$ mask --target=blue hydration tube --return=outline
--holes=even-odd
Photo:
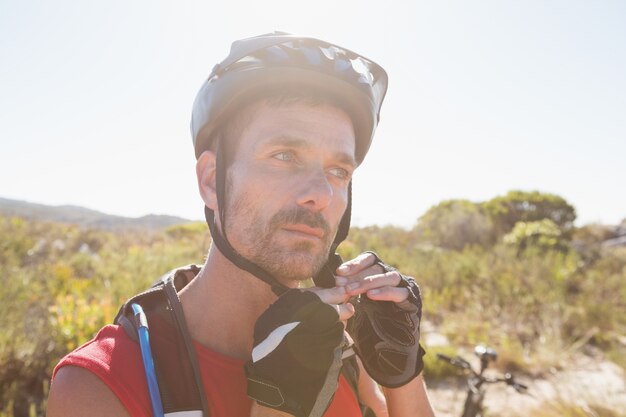
[[[155,371],[153,358],[149,341],[148,325],[146,316],[141,306],[134,302],[131,306],[135,317],[138,337],[149,393],[154,417],[164,417],[163,409]]]

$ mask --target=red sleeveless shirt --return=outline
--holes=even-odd
[[[132,417],[152,417],[152,412],[139,345],[130,339],[122,327],[115,325],[107,325],[100,330],[96,337],[64,357],[54,369],[53,378],[62,366],[77,366],[88,370],[100,378],[119,399]],[[243,368],[245,361],[222,355],[194,342],[211,417],[249,417],[252,401],[246,394],[246,379]],[[355,396],[345,378],[341,374],[338,389],[325,417],[339,417],[362,416]]]

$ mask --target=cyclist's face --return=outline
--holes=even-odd
[[[312,106],[305,103],[274,105],[260,103],[255,106],[248,126],[241,134],[238,146],[227,174],[226,234],[234,249],[285,283],[306,279],[316,274],[325,261],[348,201],[348,186],[355,167],[355,137],[351,120],[343,110],[326,105]]]

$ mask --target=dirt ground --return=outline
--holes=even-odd
[[[514,389],[503,384],[497,384],[489,386],[485,400],[485,404],[490,416],[515,417],[532,415],[532,410],[541,407],[554,407],[555,403],[584,405],[595,404],[619,412],[626,410],[626,374],[623,369],[611,362],[580,355],[568,369],[553,373],[547,377],[530,380],[526,378],[518,378],[529,387],[528,394],[519,394]],[[447,381],[429,385],[429,395],[438,417],[460,417],[463,403],[465,399],[465,386],[454,381]]]
[[[598,355],[592,356],[577,354],[563,370],[558,371],[554,370],[545,377],[532,379],[528,377],[518,377],[519,381],[529,387],[527,394],[519,394],[514,389],[503,384],[495,384],[488,387],[485,402],[489,416],[510,417],[532,416],[532,410],[542,407],[553,407],[557,404],[574,404],[584,407],[588,405],[598,405],[617,412],[624,413],[626,409],[626,372],[622,368]],[[462,382],[450,380],[428,385],[430,398],[436,413],[437,417],[459,417],[461,413],[466,394],[466,386]],[[445,338],[427,325],[426,332],[427,344],[445,344]],[[478,358],[463,355],[466,359],[475,361],[474,365],[478,365]]]

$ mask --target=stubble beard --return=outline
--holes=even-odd
[[[226,212],[226,226],[224,232],[228,233],[228,239],[236,245],[235,249],[245,258],[257,265],[281,282],[286,283],[292,281],[304,281],[316,275],[327,261],[331,244],[335,234],[321,214],[309,211],[300,207],[294,207],[281,210],[272,216],[268,221],[264,221],[259,213],[255,211],[252,205],[245,202],[244,198],[233,197]],[[322,229],[324,233],[320,242],[304,240],[286,243],[278,237],[283,226],[296,223],[305,224],[311,227]],[[242,229],[241,224],[247,224]]]

